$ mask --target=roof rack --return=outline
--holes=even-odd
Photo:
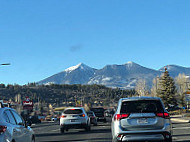
[[[2,102],[0,102],[0,108],[4,108],[4,106]]]

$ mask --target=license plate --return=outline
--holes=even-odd
[[[148,123],[148,120],[145,118],[141,118],[143,119],[138,119],[137,122],[139,124],[144,124]]]
[[[70,121],[72,122],[74,122],[78,121],[74,119],[72,120]]]

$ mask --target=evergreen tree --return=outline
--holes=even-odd
[[[174,80],[173,78],[169,76],[169,74],[167,70],[167,68],[165,68],[165,72],[163,73],[159,79],[159,86],[157,90],[157,96],[161,98],[165,106],[169,108],[172,104],[172,106],[178,105],[177,104],[176,94],[177,92]]]

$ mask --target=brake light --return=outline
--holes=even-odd
[[[83,115],[80,115],[80,117],[85,117],[85,114],[81,114]]]
[[[114,120],[120,120],[126,118],[130,117],[129,116],[129,114],[117,114],[114,116]]]
[[[4,133],[6,131],[7,127],[5,126],[0,126],[0,133]]]
[[[66,118],[67,116],[66,115],[62,115],[61,118]]]
[[[169,117],[170,119],[169,113],[163,112],[165,113],[156,113],[156,116],[168,119]]]

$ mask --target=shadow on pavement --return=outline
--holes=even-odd
[[[98,141],[99,142],[111,142],[111,139],[109,138],[92,138],[90,139],[85,139],[71,140],[67,140],[63,141],[65,140],[57,141],[39,141],[42,142],[84,142],[82,141],[94,142]]]
[[[186,136],[190,136],[190,134],[177,134],[173,135],[173,137]],[[188,141],[190,142],[190,140]]]
[[[37,134],[34,136],[39,137],[43,137],[52,136],[67,135],[71,135],[82,134],[97,133],[106,133],[111,132],[111,129],[98,129],[96,130],[92,130],[88,132],[84,130],[80,130],[75,132],[69,132],[69,131],[62,134],[60,133],[49,133]]]

